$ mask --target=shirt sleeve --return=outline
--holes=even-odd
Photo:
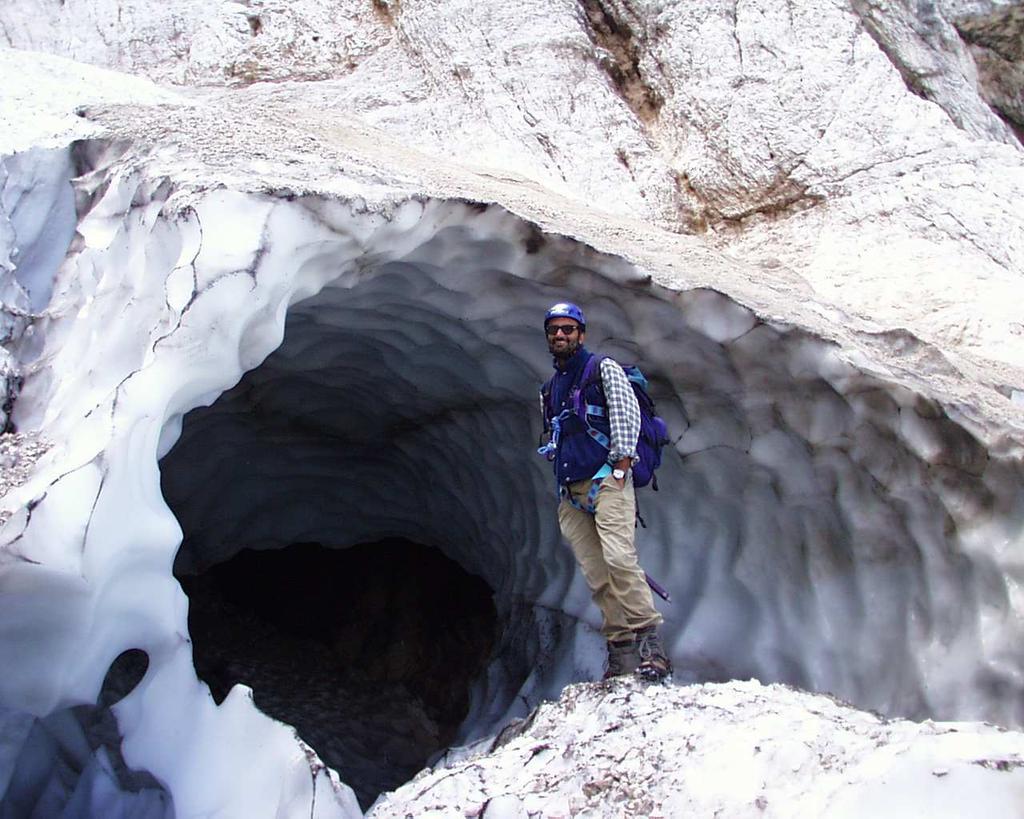
[[[610,429],[610,444],[608,458],[608,463],[614,463],[626,457],[637,460],[637,446],[641,422],[639,404],[627,377],[621,366],[613,360],[606,358],[601,363],[601,376],[604,389]]]

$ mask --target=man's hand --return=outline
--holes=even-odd
[[[625,473],[632,467],[632,460],[627,457],[621,459],[613,464],[613,469],[620,469]],[[624,476],[621,480],[613,478],[619,488],[624,489],[626,481]]]

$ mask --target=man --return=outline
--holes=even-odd
[[[634,543],[636,507],[631,467],[637,458],[637,443],[641,422],[638,402],[622,367],[610,358],[601,360],[598,377],[589,384],[580,384],[590,353],[584,346],[586,323],[582,310],[573,303],[559,303],[547,310],[544,326],[549,348],[554,358],[555,374],[542,390],[542,404],[549,441],[540,451],[552,460],[561,500],[558,509],[560,530],[569,543],[603,617],[602,632],[606,639],[608,655],[605,679],[635,671],[645,679],[658,680],[668,676],[673,669],[656,632],[663,619],[654,607],[644,571],[639,566]],[[576,408],[586,407],[587,421],[582,420]],[[582,394],[577,401],[576,391],[582,386]]]

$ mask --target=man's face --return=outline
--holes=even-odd
[[[568,318],[553,318],[544,326],[550,351],[555,358],[566,359],[572,356],[582,345],[585,333],[576,320]]]

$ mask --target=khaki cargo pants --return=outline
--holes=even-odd
[[[651,592],[646,582],[644,571],[640,568],[634,544],[636,507],[632,475],[628,474],[624,488],[620,489],[611,475],[603,479],[595,501],[596,514],[592,515],[576,508],[564,497],[557,508],[561,532],[570,544],[594,599],[603,615],[602,633],[608,641],[631,639],[633,630],[660,625],[663,618],[654,607]],[[567,488],[576,501],[584,505],[592,484],[590,479],[569,484]]]

